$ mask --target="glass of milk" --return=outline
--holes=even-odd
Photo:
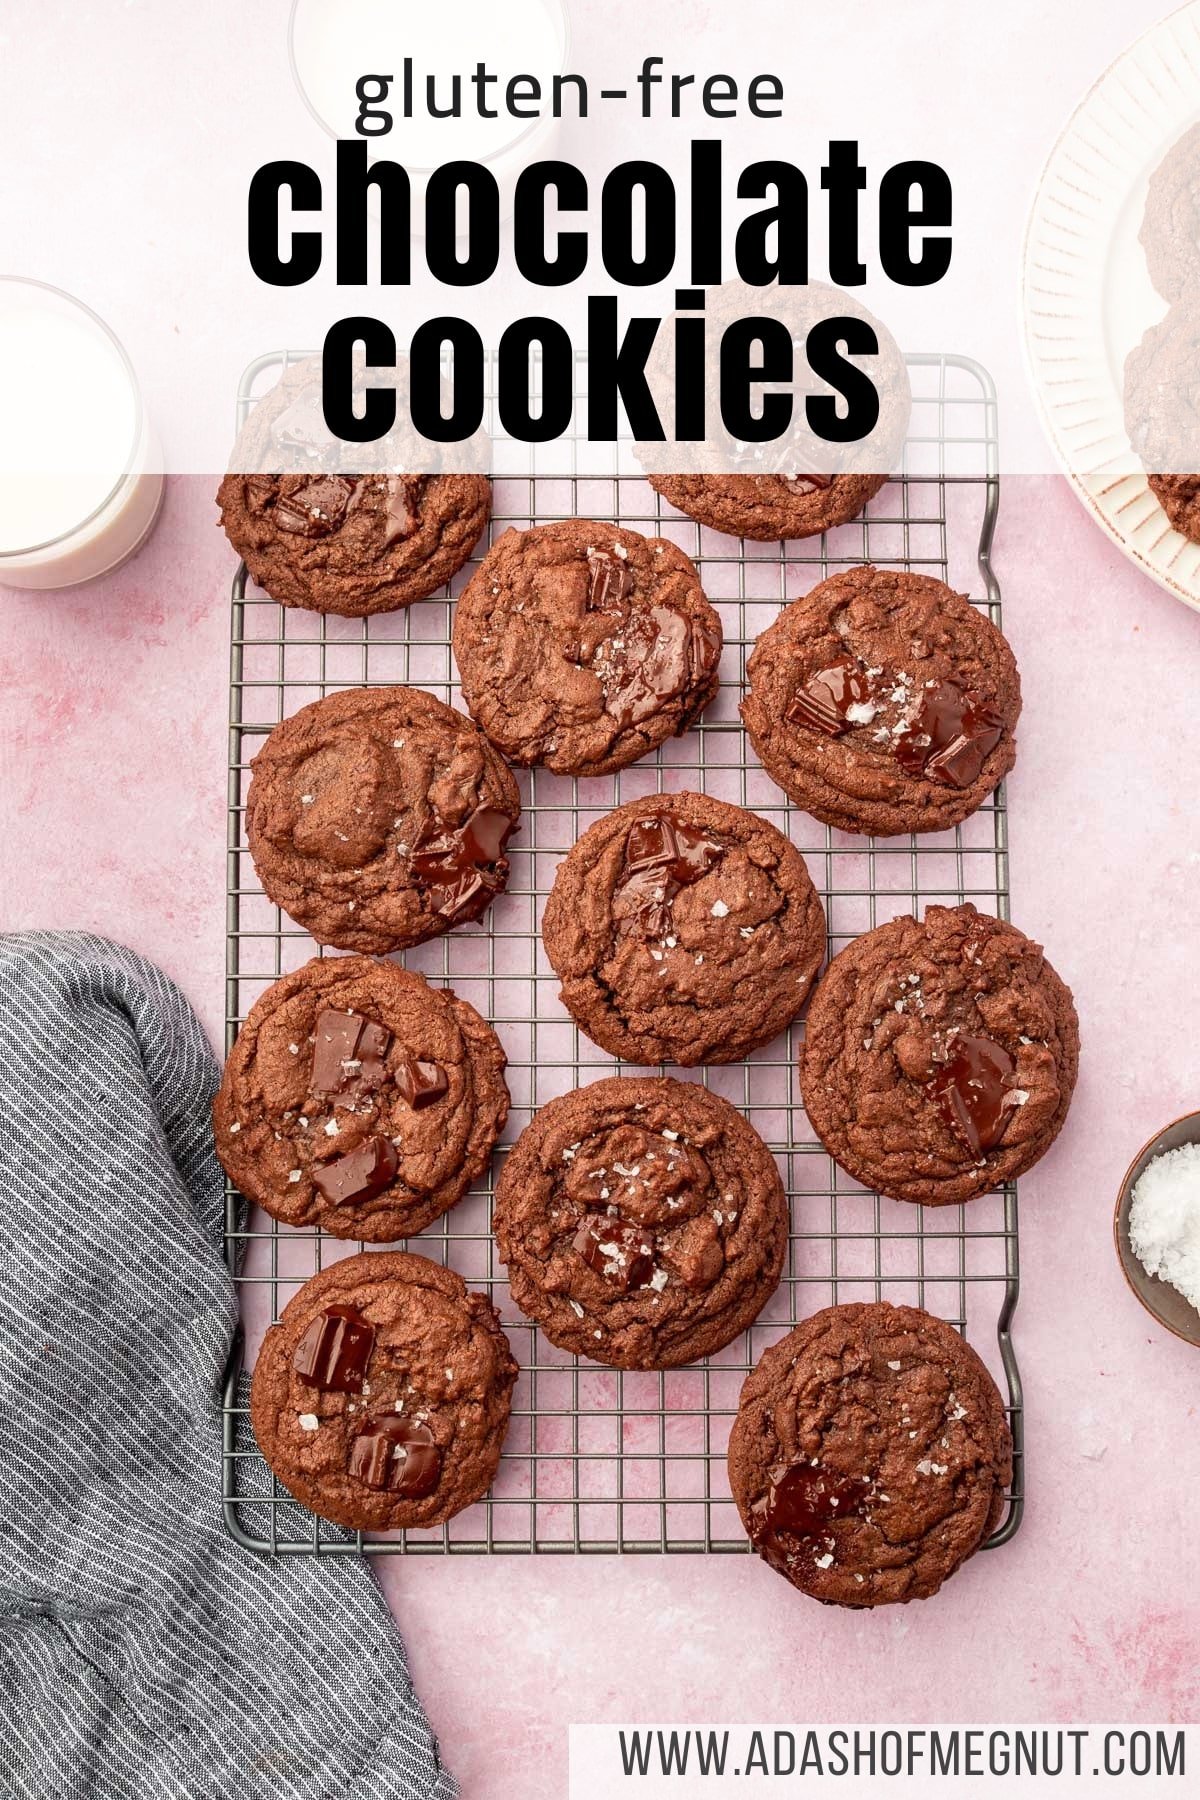
[[[414,201],[414,230],[419,229],[425,179],[431,170],[452,159],[485,163],[495,176],[504,207],[509,208],[517,177],[526,163],[546,156],[560,124],[552,116],[552,78],[567,71],[569,28],[564,0],[449,0],[428,7],[388,0],[292,0],[290,47],[294,78],[312,114],[336,138],[353,138],[359,106],[355,85],[364,74],[386,74],[395,77],[387,100],[379,103],[393,114],[393,128],[387,135],[367,137],[373,155],[398,161],[409,171]],[[532,75],[541,83],[540,118],[511,117],[504,107],[505,86],[514,75]],[[446,105],[452,73],[462,77],[462,114],[456,119],[430,118],[425,103],[427,77],[435,77],[439,104]],[[470,75],[481,61],[498,79],[487,86],[487,105],[500,115],[493,119],[479,118]],[[413,118],[402,118],[402,72],[406,56],[412,60]],[[568,87],[562,104],[566,117],[574,116],[575,91]]]
[[[138,550],[155,522],[162,497],[163,475],[134,372],[120,343],[92,310],[55,287],[25,278],[0,276],[0,585],[31,589],[72,588],[112,570]]]

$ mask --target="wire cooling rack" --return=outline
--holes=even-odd
[[[341,1531],[301,1509],[269,1475],[248,1428],[245,1379],[263,1332],[305,1278],[362,1246],[279,1225],[257,1211],[243,1227],[238,1196],[227,1199],[227,1252],[240,1292],[244,1333],[226,1383],[223,1498],[228,1529],[245,1547],[269,1553],[462,1553],[747,1552],[748,1544],[729,1494],[723,1460],[742,1382],[766,1347],[812,1311],[835,1302],[887,1299],[926,1307],[963,1330],[1007,1390],[1016,1451],[1014,1484],[990,1548],[1015,1535],[1022,1508],[1022,1388],[1009,1329],[1018,1294],[1017,1196],[1012,1187],[961,1207],[926,1209],[873,1196],[836,1167],[812,1134],[799,1098],[795,1063],[802,1024],[743,1063],[689,1072],[740,1107],[774,1150],[789,1194],[793,1227],[782,1285],[754,1326],[719,1355],[667,1373],[611,1372],[554,1349],[512,1304],[490,1230],[491,1184],[479,1187],[410,1246],[453,1267],[497,1304],[521,1371],[499,1473],[489,1496],[441,1528],[373,1537]],[[401,959],[467,998],[495,1025],[508,1053],[512,1111],[498,1159],[541,1104],[615,1069],[565,1014],[537,930],[558,860],[590,823],[614,806],[649,792],[694,787],[756,810],[784,829],[803,853],[826,906],[830,955],[863,931],[934,901],[1008,913],[1008,856],[1003,791],[957,830],[918,838],[860,839],[828,829],[793,807],[755,761],[737,714],[748,653],[781,604],[835,571],[867,560],[929,573],[958,585],[999,623],[1000,600],[989,557],[999,497],[995,391],[985,369],[962,357],[919,355],[908,358],[915,403],[901,470],[857,520],[820,538],[780,545],[741,542],[680,517],[642,480],[592,474],[586,445],[518,446],[494,431],[494,512],[489,535],[569,516],[595,517],[675,540],[695,561],[725,629],[721,692],[697,727],[619,775],[582,780],[523,770],[521,831],[510,845],[511,883],[480,925],[453,931]],[[356,621],[279,607],[236,575],[233,586],[228,867],[227,1031],[230,1044],[250,1005],[270,983],[314,954],[314,942],[263,897],[244,841],[243,816],[250,761],[274,723],[310,700],[347,685],[410,683],[459,703],[450,646],[453,596],[471,575],[473,562],[445,593],[399,612]],[[287,359],[275,354],[250,365],[239,393],[239,424]]]

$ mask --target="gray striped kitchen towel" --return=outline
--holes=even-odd
[[[355,1562],[256,1558],[226,1538],[219,1518],[220,1382],[237,1310],[221,1252],[222,1184],[212,1149],[209,1110],[218,1072],[197,1019],[163,974],[134,953],[88,935],[32,933],[0,937],[0,1690],[0,1793],[40,1800],[451,1800],[456,1792],[411,1685],[402,1645],[371,1573]]]

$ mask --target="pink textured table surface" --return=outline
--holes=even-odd
[[[1157,1126],[1200,1103],[1200,1056],[1195,1047],[1195,896],[1200,867],[1195,708],[1200,620],[1145,581],[1092,526],[1061,481],[1005,482],[996,552],[1008,629],[1022,667],[1026,700],[1019,767],[1009,785],[1015,922],[1047,943],[1080,1004],[1085,1059],[1073,1113],[1058,1147],[1022,1185],[1022,1296],[1015,1329],[1027,1390],[1028,1510],[1014,1544],[974,1560],[934,1602],[855,1616],[811,1606],[751,1558],[390,1560],[381,1575],[408,1642],[416,1680],[468,1800],[559,1800],[566,1792],[566,1725],[615,1718],[694,1720],[1188,1720],[1200,1714],[1200,1543],[1185,1509],[1200,1482],[1200,1356],[1153,1325],[1128,1294],[1112,1252],[1110,1210],[1129,1156]],[[208,481],[174,480],[159,530],[142,557],[111,580],[61,598],[0,593],[0,832],[4,848],[3,926],[84,927],[125,940],[157,961],[184,987],[218,1042],[222,1009],[228,551],[214,524]]]

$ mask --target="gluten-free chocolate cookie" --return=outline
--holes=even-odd
[[[700,323],[693,311],[676,315],[659,334],[646,364],[647,379],[661,420],[686,416],[694,422],[681,468],[678,443],[641,441],[634,448],[652,486],[676,508],[703,525],[731,535],[768,541],[811,537],[857,517],[900,462],[912,404],[906,363],[888,328],[851,293],[822,283],[751,285],[739,279],[704,290],[702,361],[691,360],[685,371],[676,354],[679,327],[693,332]],[[860,341],[873,343],[871,376],[878,405],[872,432],[851,443],[834,443],[819,430],[821,412],[837,402],[829,383],[815,375],[804,347],[836,321],[857,320]],[[750,424],[732,424],[737,415],[714,401],[728,387],[726,365],[733,335],[744,333],[748,319],[768,335],[777,359],[781,346],[791,346],[790,372],[785,368],[771,406],[782,409],[771,436],[762,439]]]
[[[502,758],[469,720],[421,689],[399,687],[343,690],[306,706],[274,728],[254,760],[246,808],[246,834],[258,876],[267,895],[321,943],[377,954],[414,946],[458,924],[479,919],[508,880],[507,842],[521,814],[517,786]]]
[[[696,1084],[660,1078],[608,1078],[555,1099],[539,1111],[508,1154],[495,1193],[494,1228],[514,1300],[557,1346],[617,1368],[672,1368],[721,1349],[750,1324],[777,1287],[787,1244],[790,1216],[775,1160],[755,1130],[728,1102]]]
[[[817,535],[856,518],[888,479],[887,474],[823,474],[801,471],[794,473],[649,475],[649,482],[669,503],[701,524],[726,534],[760,540],[799,539]]]
[[[750,737],[768,773],[801,808],[840,830],[888,835],[951,828],[975,811],[1008,772],[1016,758],[1014,732],[1021,706],[1019,675],[1008,643],[987,617],[942,582],[928,576],[862,566],[835,575],[783,609],[759,639],[747,665],[749,691],[740,709]]]
[[[1148,474],[1148,485],[1160,503],[1171,525],[1192,542],[1200,543],[1200,473],[1183,474]]]
[[[291,367],[253,410],[233,452],[236,471],[225,476],[216,495],[223,528],[256,583],[281,604],[356,617],[397,609],[435,593],[464,565],[487,526],[492,494],[488,477],[474,473],[397,474],[356,472],[343,466],[348,455],[363,457],[366,447],[338,443],[322,419],[320,379],[309,362]]]
[[[1193,375],[1200,355],[1200,292],[1170,307],[1163,317],[1145,331],[1139,343],[1127,354],[1124,371],[1124,421],[1131,446],[1153,478],[1150,484],[1166,505],[1165,496],[1175,499],[1171,477],[1190,479],[1188,472],[1200,469],[1200,398]],[[1167,478],[1163,486],[1155,485],[1160,478]]]
[[[834,1306],[813,1315],[765,1353],[744,1385],[728,1453],[729,1482],[744,1525],[759,1555],[796,1587],[824,1603],[862,1607],[927,1598],[980,1547],[1002,1518],[1012,1469],[1012,1440],[999,1391],[980,1359],[949,1324],[918,1309],[882,1303]]]
[[[436,1526],[481,1498],[494,1479],[510,1414],[511,1396],[518,1371],[492,1303],[481,1294],[469,1292],[459,1275],[416,1254],[362,1253],[339,1261],[304,1283],[264,1338],[252,1379],[250,1406],[254,1434],[273,1473],[299,1501],[321,1517],[348,1528],[375,1531]]]
[[[485,1168],[508,1115],[504,1052],[493,1030],[467,1002],[411,971],[363,956],[313,960],[271,986],[251,1008],[230,1055],[213,1109],[218,1158],[239,1190],[286,1224],[324,1229],[335,1236],[387,1242],[414,1235],[457,1202]]]
[[[704,795],[685,792],[653,795],[619,807],[589,829],[560,864],[544,913],[542,940],[561,983],[561,999],[582,1029],[608,1052],[636,1064],[725,1062],[738,1059],[778,1035],[801,1009],[825,953],[825,921],[821,903],[800,853],[774,826],[750,812]]]
[[[1200,124],[1194,125],[1178,139],[1150,177],[1139,240],[1145,252],[1150,277],[1157,291],[1171,304],[1200,294]]]
[[[688,727],[717,691],[722,635],[719,618],[704,597],[696,567],[674,543],[591,521],[574,519],[505,534],[490,550],[457,602],[453,641],[465,705],[488,736],[513,762],[545,765],[559,773],[597,774],[617,771]]]
[[[1072,995],[1037,945],[1010,924],[965,906],[928,906],[923,920],[900,917],[857,939],[832,960],[809,1005],[800,1070],[802,1096],[810,1122],[832,1157],[856,1179],[893,1198],[936,1205],[967,1201],[1025,1173],[1053,1143],[1065,1120],[1078,1073],[1079,1033]]]

